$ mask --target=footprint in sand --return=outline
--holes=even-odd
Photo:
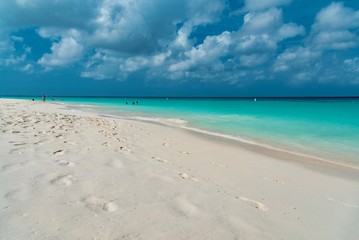
[[[326,197],[326,199],[337,204],[344,206],[344,207],[357,208],[359,207],[358,205],[353,204],[345,202],[339,201],[335,199],[328,197]]]
[[[34,143],[32,144],[34,145],[41,145],[46,141],[38,141]]]
[[[123,146],[122,146],[118,149],[121,151],[125,151],[131,153],[132,153],[132,150],[127,147]]]
[[[11,164],[7,164],[1,167],[1,172],[7,171],[7,170],[12,168],[16,165]]]
[[[171,145],[167,143],[163,143],[162,146],[167,147],[171,147]]]
[[[24,188],[20,188],[18,189],[14,189],[8,192],[4,195],[4,199],[13,202],[19,202],[17,201],[26,202],[30,197],[31,199],[31,194],[32,194],[31,190]]]
[[[127,142],[127,139],[123,138],[116,138],[117,141],[122,142]]]
[[[73,181],[77,180],[75,178],[75,177],[70,174],[65,174],[67,175],[61,175],[51,180],[50,183],[53,184],[65,186],[69,186],[73,184]]]
[[[224,168],[229,167],[227,165],[221,164],[217,162],[211,162],[212,165],[219,167],[223,167]]]
[[[157,157],[152,157],[152,159],[154,159],[162,163],[168,163],[168,160]]]
[[[275,178],[271,179],[273,178],[262,177],[263,180],[267,181],[271,181],[277,184],[282,184],[282,185],[285,183]]]
[[[187,180],[187,179],[192,181],[193,182],[199,182],[199,179],[196,178],[187,174],[188,173],[179,173],[180,177],[183,179]]]
[[[108,147],[111,146],[111,143],[107,142],[103,142],[105,143],[102,143],[102,146]]]
[[[174,201],[175,205],[175,208],[183,214],[191,217],[198,216],[200,213],[201,215],[201,210],[196,205],[189,201],[186,197],[182,196],[179,196],[181,197],[177,197]]]
[[[190,153],[186,151],[179,151],[179,153],[189,155]]]
[[[63,155],[64,153],[64,151],[62,150],[58,150],[52,153],[55,155]]]
[[[236,197],[236,198],[241,200],[245,202],[251,203],[252,206],[260,210],[265,211],[269,210],[267,206],[264,204],[260,202],[250,199],[243,197]]]
[[[114,159],[107,163],[107,166],[111,167],[118,168],[118,169],[123,168],[123,162],[119,159]]]
[[[118,210],[118,205],[114,202],[117,200],[107,200],[99,198],[94,196],[90,196],[90,197],[83,199],[83,203],[84,202],[86,207],[90,208],[92,210],[97,211],[101,209],[102,210],[108,212],[113,212],[117,210]]]
[[[8,142],[12,144],[15,146],[22,146],[28,144],[25,142],[12,141]]]
[[[18,144],[14,144],[14,146],[22,146],[28,144],[26,143],[16,143]]]
[[[140,234],[132,233],[128,233],[130,234],[126,234],[120,237],[122,238],[119,239],[128,240],[143,239]]]
[[[16,154],[20,155],[24,153],[24,148],[17,148],[15,149],[11,149],[9,152],[9,154]]]
[[[60,164],[58,165],[64,166],[71,167],[75,166],[75,163],[68,161],[60,160],[62,161],[57,162]]]

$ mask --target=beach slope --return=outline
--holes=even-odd
[[[157,124],[128,120],[101,117],[91,113],[72,111],[62,105],[39,102],[0,99],[0,239],[199,239],[357,239],[359,235],[359,171],[305,159],[292,160],[276,152],[258,151],[242,144]]]

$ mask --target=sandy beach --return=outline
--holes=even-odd
[[[63,105],[39,102],[0,99],[0,239],[206,239],[359,239],[359,170],[324,163],[245,145],[180,129],[152,123],[103,117],[90,113],[69,110]]]

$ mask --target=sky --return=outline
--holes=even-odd
[[[110,96],[307,96],[359,96],[359,0],[337,1],[317,0],[126,0],[0,0],[0,95]]]

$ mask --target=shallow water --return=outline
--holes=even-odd
[[[222,135],[239,140],[295,152],[359,167],[359,98],[291,98],[287,99],[279,98],[265,98],[249,99],[227,98],[146,98],[56,98],[62,102],[72,103],[81,108],[85,107],[90,108],[97,112],[129,118],[135,118],[143,120],[159,121],[171,125],[193,128]],[[133,105],[132,101],[139,101],[138,105]]]

